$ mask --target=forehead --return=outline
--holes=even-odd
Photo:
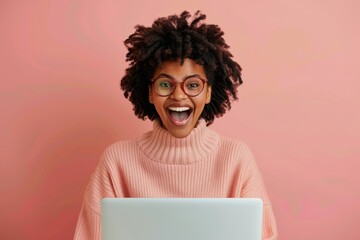
[[[203,78],[206,78],[205,71],[202,65],[196,63],[194,60],[190,59],[184,59],[184,61],[182,65],[180,60],[170,61],[164,61],[159,67],[155,69],[154,76],[155,77],[156,77],[161,74],[166,74],[171,76],[175,78],[182,78],[186,76],[196,74]]]

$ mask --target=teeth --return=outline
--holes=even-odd
[[[186,111],[190,109],[189,107],[169,107],[169,110],[173,111],[180,112]]]

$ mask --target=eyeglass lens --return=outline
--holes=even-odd
[[[189,96],[195,96],[201,93],[203,89],[204,85],[203,80],[202,80],[198,78],[189,78],[184,81],[180,82],[183,92]],[[159,95],[163,96],[167,96],[171,94],[175,90],[177,83],[177,82],[172,80],[168,78],[159,78],[155,80],[154,84],[155,90]]]

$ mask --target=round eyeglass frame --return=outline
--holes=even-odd
[[[184,87],[184,85],[187,79],[184,81],[179,82],[177,81],[171,80],[171,81],[176,83],[176,85],[178,85],[179,83],[182,90],[187,96],[191,97],[195,97],[202,93],[204,89],[205,85],[208,81],[202,78],[198,77],[195,77],[203,82],[203,86],[200,92],[194,95],[192,95],[188,94]],[[155,92],[160,96],[165,97],[170,96],[175,90],[177,86],[176,86],[175,86],[169,94],[160,94],[154,87]],[[151,80],[151,86],[155,85],[153,84],[160,78],[156,78],[156,79]]]

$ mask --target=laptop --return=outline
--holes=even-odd
[[[262,234],[262,218],[263,204],[261,199],[255,198],[104,198],[101,202],[101,213],[102,235],[102,240],[261,240]]]

